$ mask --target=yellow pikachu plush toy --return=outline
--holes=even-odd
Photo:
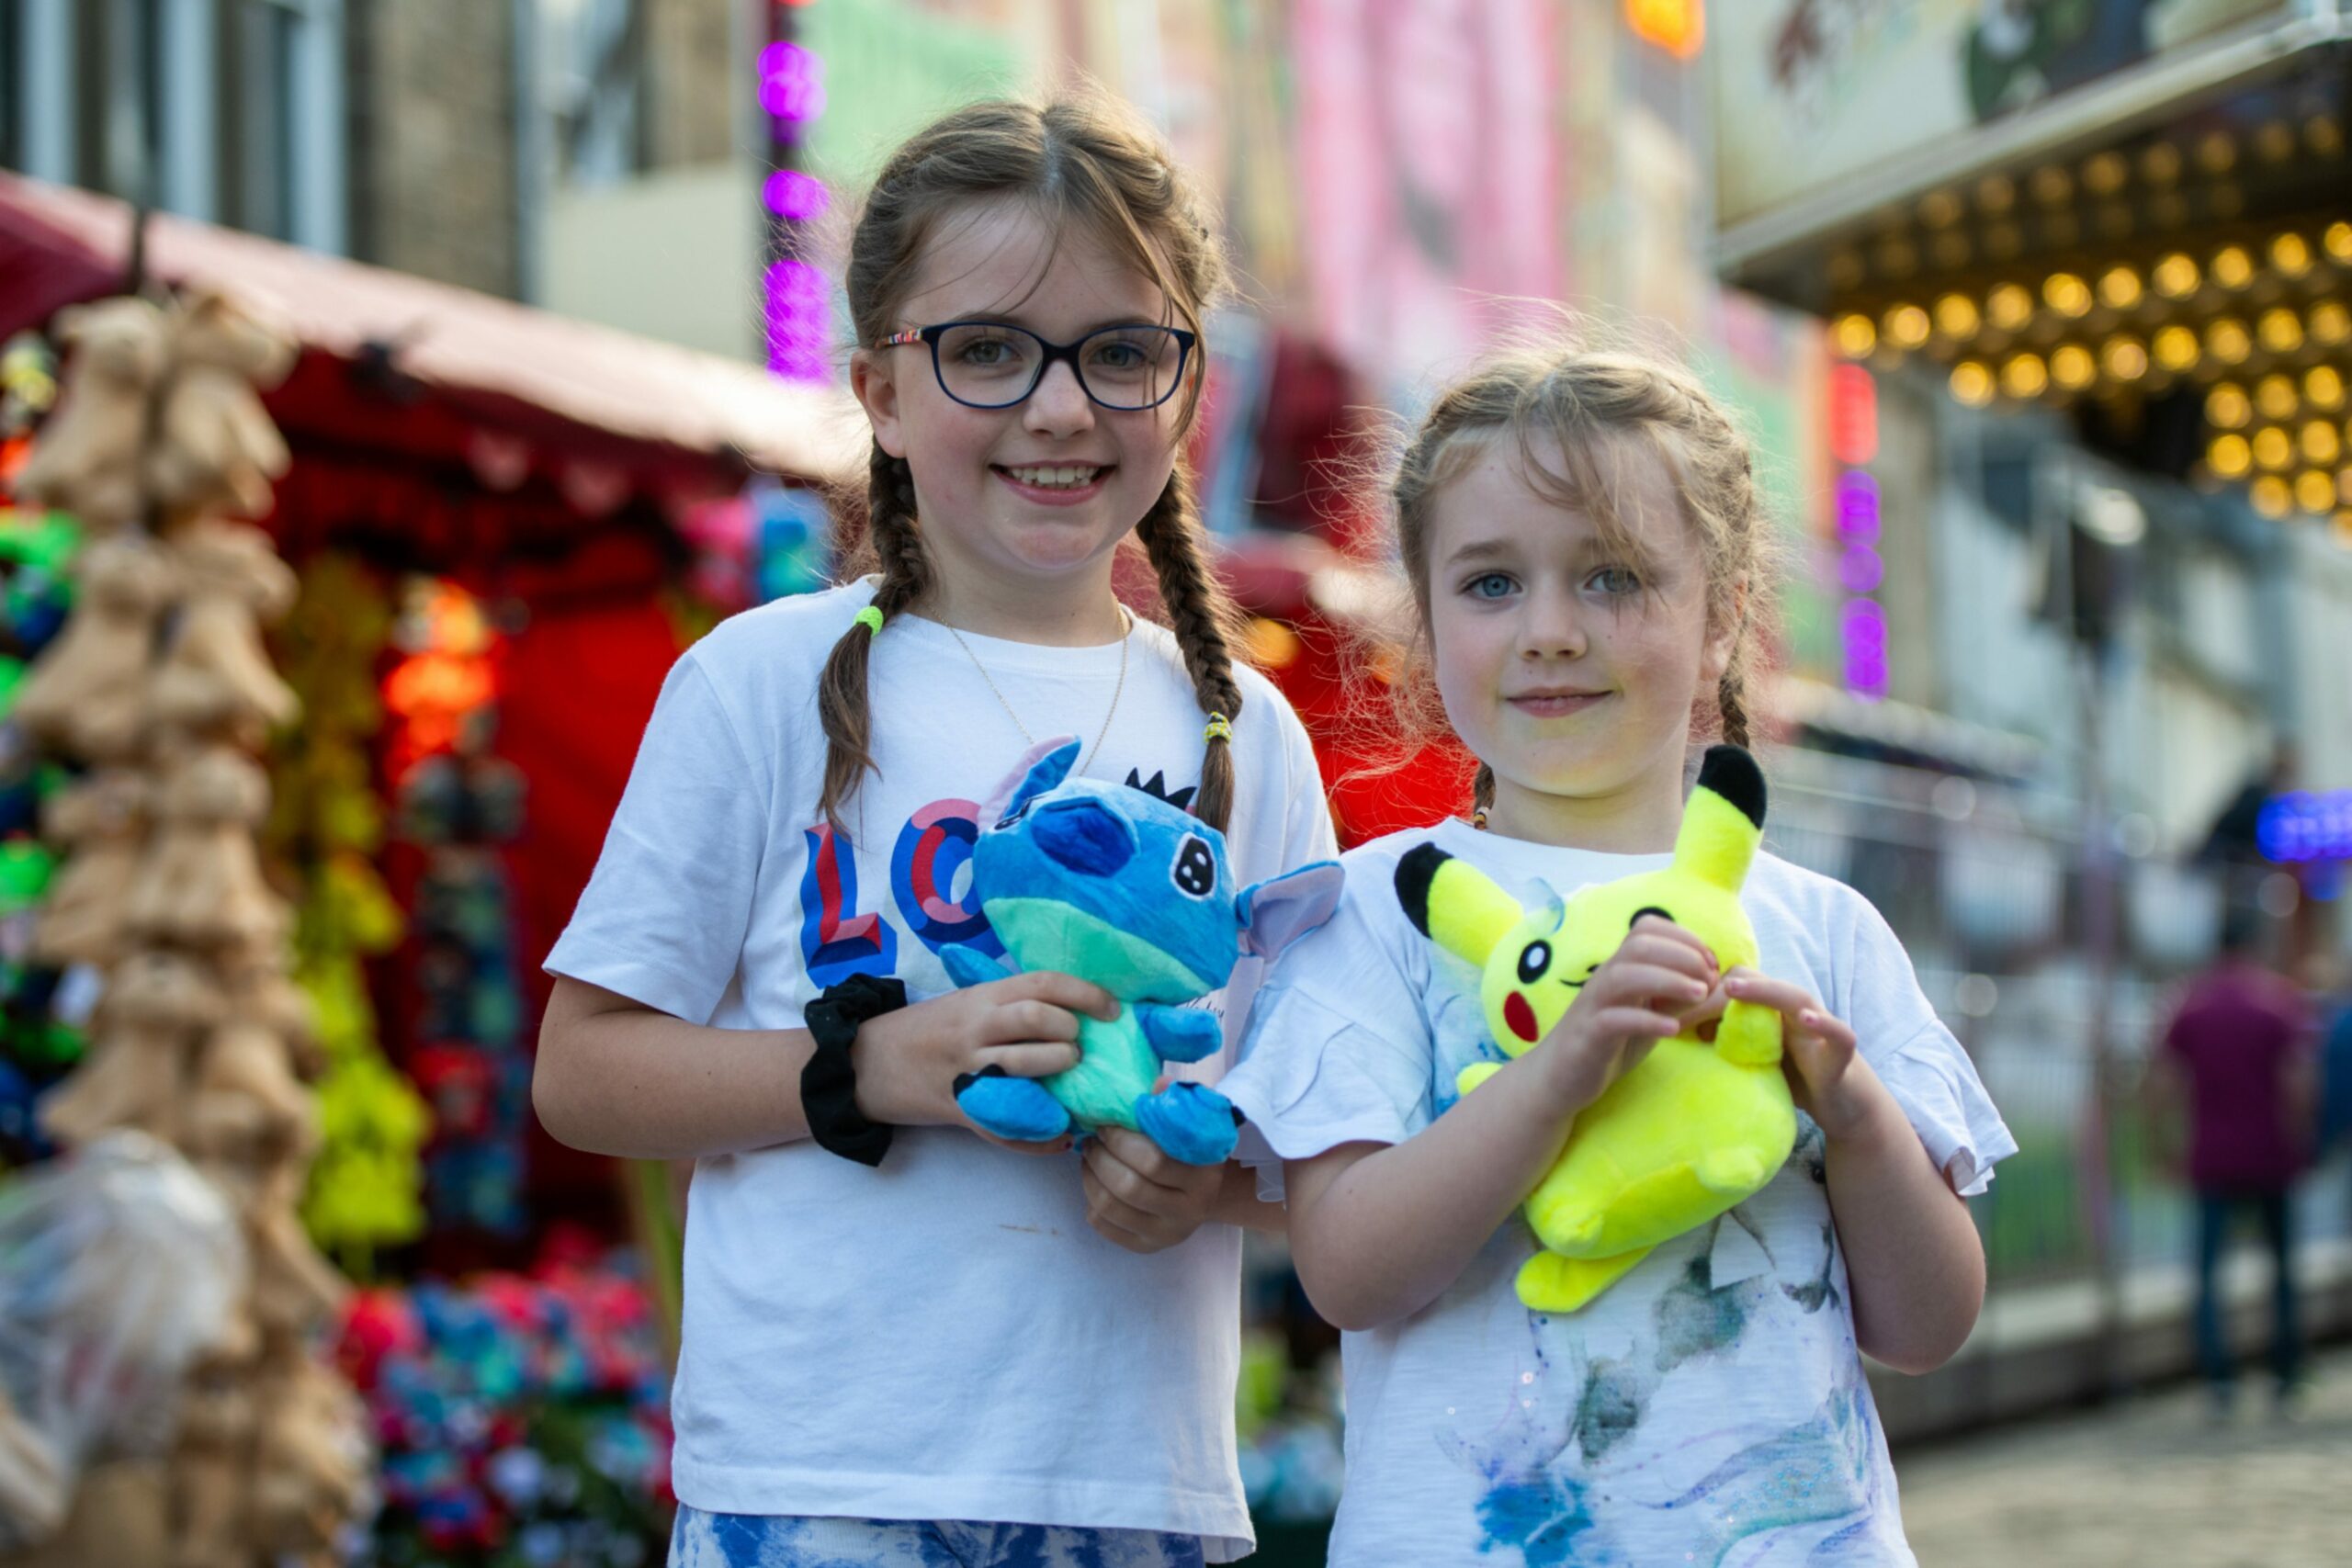
[[[1524,1202],[1528,1222],[1543,1247],[1518,1274],[1518,1296],[1533,1312],[1573,1313],[1599,1295],[1657,1245],[1706,1223],[1760,1190],[1788,1158],[1796,1134],[1794,1106],[1781,1067],[1782,1020],[1773,1010],[1733,1000],[1710,1032],[1667,1038],[1577,1116],[1561,1156]],[[1543,1041],[1594,971],[1612,955],[1641,915],[1663,914],[1699,937],[1724,969],[1758,963],[1758,943],[1738,896],[1760,839],[1766,795],[1761,773],[1746,750],[1723,744],[1708,750],[1679,829],[1671,867],[1588,887],[1531,912],[1480,871],[1429,843],[1407,852],[1395,875],[1399,900],[1417,929],[1483,972],[1481,1000],[1493,1038],[1514,1057]],[[1498,1063],[1464,1068],[1457,1085],[1465,1095],[1499,1069]]]

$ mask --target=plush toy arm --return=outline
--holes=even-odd
[[[1746,1066],[1764,1066],[1777,1064],[1781,1057],[1783,1021],[1780,1012],[1752,1002],[1734,1000],[1727,1002],[1714,1041],[1715,1051],[1726,1061]]]
[[[1153,1052],[1163,1061],[1184,1064],[1201,1061],[1215,1054],[1223,1045],[1223,1020],[1207,1010],[1144,1002],[1133,1004],[1135,1014]]]
[[[992,957],[975,947],[965,944],[949,944],[940,949],[941,961],[949,976],[958,988],[967,988],[1011,976],[1019,972],[1006,961]]]
[[[1502,1064],[1488,1062],[1474,1063],[1462,1069],[1457,1077],[1457,1094],[1464,1096],[1481,1085],[1501,1069]]]

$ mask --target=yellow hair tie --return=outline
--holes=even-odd
[[[854,618],[854,625],[865,626],[871,635],[877,635],[883,626],[884,619],[882,613],[876,606],[868,605],[858,612]]]
[[[1225,740],[1230,742],[1232,736],[1231,723],[1223,713],[1212,713],[1204,730],[1204,741]]]

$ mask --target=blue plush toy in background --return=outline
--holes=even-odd
[[[1112,1124],[1141,1131],[1170,1156],[1194,1166],[1222,1163],[1234,1149],[1238,1124],[1232,1104],[1211,1088],[1181,1080],[1159,1089],[1163,1064],[1200,1062],[1222,1046],[1224,1021],[1214,1011],[1182,1005],[1223,987],[1243,953],[1270,957],[1328,919],[1339,897],[1341,867],[1324,861],[1236,891],[1220,833],[1167,800],[1140,789],[1069,776],[1080,752],[1074,740],[1056,743],[1023,773],[997,822],[978,840],[972,860],[974,892],[1012,968],[969,945],[943,948],[941,960],[959,987],[1033,970],[1057,970],[1100,985],[1125,1004],[1114,1022],[1080,1016],[1078,1066],[1040,1080],[1012,1077],[994,1068],[956,1080],[957,1103],[980,1128],[1011,1141],[1041,1142]]]

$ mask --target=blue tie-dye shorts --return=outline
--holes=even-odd
[[[776,1517],[709,1513],[680,1506],[670,1545],[669,1568],[1204,1568],[1204,1551],[1199,1537],[1158,1532],[971,1522],[878,1521],[812,1517]]]

